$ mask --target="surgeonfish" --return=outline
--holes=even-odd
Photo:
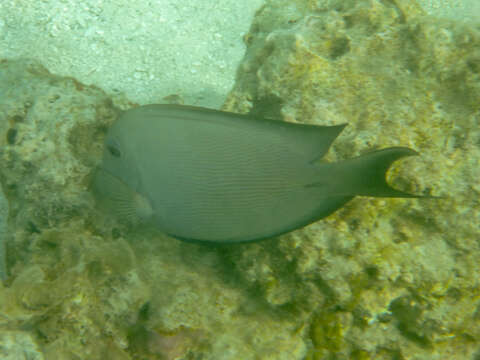
[[[385,176],[391,164],[401,158],[417,154],[414,150],[404,147],[393,147],[371,152],[361,156],[337,162],[320,162],[332,143],[346,125],[318,126],[255,118],[248,116],[203,108],[177,105],[147,105],[131,109],[123,113],[113,124],[106,135],[102,162],[95,174],[93,184],[94,191],[100,201],[126,220],[152,223],[162,232],[183,240],[211,243],[231,243],[253,241],[276,236],[305,226],[329,215],[344,205],[355,196],[392,197],[414,198],[419,196],[396,190],[387,184]]]

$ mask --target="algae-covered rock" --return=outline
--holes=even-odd
[[[5,281],[7,276],[6,271],[6,252],[7,232],[6,227],[7,229],[8,207],[8,203],[2,190],[0,186],[0,280]]]
[[[238,277],[219,249],[183,243],[146,228],[129,229],[95,208],[89,187],[91,176],[100,159],[105,132],[122,108],[134,106],[120,98],[110,99],[98,88],[85,86],[73,79],[55,76],[33,61],[21,60],[1,60],[0,66],[0,111],[0,181],[9,206],[9,216],[7,224],[7,261],[9,277],[0,289],[0,338],[10,339],[10,332],[17,329],[45,359],[194,359],[254,359],[258,356],[282,359],[302,358],[306,353],[307,347],[297,320],[280,312],[271,312],[247,287],[237,283]]]
[[[414,1],[270,0],[258,12],[246,39],[248,49],[224,109],[293,121],[320,124],[350,123],[329,152],[329,160],[345,159],[376,148],[400,145],[418,150],[421,156],[404,160],[391,169],[389,181],[401,189],[419,194],[442,196],[434,199],[385,199],[357,198],[328,218],[287,235],[257,243],[225,247],[206,247],[177,241],[146,227],[128,228],[95,208],[89,187],[91,176],[100,159],[103,136],[120,111],[135,105],[123,99],[109,99],[101,89],[86,86],[73,79],[55,76],[33,61],[0,60],[0,184],[8,202],[7,243],[7,279],[0,289],[0,352],[15,338],[28,349],[28,358],[63,359],[412,359],[472,358],[480,354],[479,287],[479,237],[480,117],[480,29],[427,17]]]
[[[289,121],[331,125],[345,122],[349,124],[330,150],[329,159],[336,160],[351,157],[376,148],[400,145],[419,150],[420,156],[402,161],[390,171],[389,181],[399,188],[423,194],[441,195],[439,199],[423,200],[373,199],[358,198],[327,219],[273,241],[256,244],[241,252],[231,251],[238,273],[261,293],[269,304],[315,313],[310,319],[311,358],[415,358],[419,359],[468,358],[479,348],[478,301],[480,213],[478,204],[480,165],[479,131],[480,111],[480,25],[475,28],[426,16],[414,1],[391,2],[371,1],[268,1],[259,11],[245,40],[248,45],[247,53],[238,71],[236,85],[223,108],[233,111],[251,112]]]
[[[41,360],[45,359],[37,344],[33,340],[30,333],[19,331],[4,331],[0,333],[0,355],[2,359],[7,360]]]

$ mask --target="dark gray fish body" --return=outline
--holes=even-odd
[[[386,149],[337,163],[320,163],[315,161],[323,156],[345,125],[325,127],[251,118],[247,116],[200,108],[174,105],[147,105],[126,111],[110,128],[106,137],[103,161],[94,181],[96,193],[109,200],[120,214],[153,222],[161,231],[181,239],[222,243],[249,241],[267,238],[294,230],[329,215],[357,195],[394,197],[417,197],[391,188],[385,183],[385,173],[393,162],[402,157],[417,154],[411,149],[399,147]]]

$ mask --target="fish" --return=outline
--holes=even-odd
[[[392,163],[399,159],[418,154],[408,147],[392,147],[370,152],[360,156],[335,162],[321,161],[346,124],[323,126],[280,121],[192,106],[159,104],[150,104],[127,110],[116,119],[106,133],[102,160],[94,175],[93,190],[98,201],[127,223],[152,224],[163,233],[181,240],[205,243],[225,244],[255,241],[278,236],[306,226],[330,215],[356,196],[407,198],[429,197],[412,194],[395,189],[388,184],[385,177]]]

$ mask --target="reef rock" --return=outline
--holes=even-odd
[[[414,1],[390,2],[372,1],[268,1],[257,14],[249,32],[244,38],[249,48],[238,71],[236,84],[225,105],[225,110],[255,113],[288,121],[331,125],[345,122],[349,124],[330,150],[330,159],[335,160],[352,157],[376,148],[401,145],[416,149],[421,155],[401,161],[390,173],[390,182],[406,190],[442,196],[433,200],[397,200],[358,198],[325,220],[276,240],[253,245],[238,252],[234,249],[230,255],[243,279],[259,290],[270,305],[308,313],[312,346],[309,355],[312,359],[414,358],[419,359],[468,358],[479,349],[478,301],[480,213],[478,204],[480,167],[480,100],[480,26],[474,27],[428,17]]]
[[[376,148],[400,145],[419,150],[420,156],[403,160],[390,171],[390,183],[405,191],[442,196],[436,199],[380,199],[358,198],[328,218],[287,235],[257,243],[217,248],[180,242],[146,227],[128,228],[95,208],[89,185],[92,173],[100,160],[103,136],[120,111],[135,105],[121,98],[110,99],[103,91],[70,78],[55,76],[31,60],[0,60],[0,183],[8,203],[7,235],[0,238],[7,250],[7,278],[0,290],[0,348],[18,352],[11,342],[25,344],[29,358],[42,359],[329,359],[418,359],[473,358],[480,355],[479,287],[480,161],[480,28],[427,17],[414,1],[339,0],[309,1],[269,0],[258,12],[246,39],[247,51],[224,109],[291,121],[329,125],[345,122],[349,124],[330,150],[329,160],[342,160]]]
[[[213,359],[251,359],[261,356],[283,359],[301,358],[306,354],[307,346],[294,318],[272,314],[250,293],[251,289],[237,282],[238,277],[219,249],[183,243],[146,228],[129,229],[96,208],[90,189],[91,177],[101,157],[104,134],[121,110],[135,105],[121,99],[109,99],[102,90],[82,84],[71,78],[55,76],[32,60],[1,60],[0,66],[0,108],[0,180],[8,205],[6,236],[0,238],[6,244],[8,277],[0,289],[0,347],[18,355],[20,350],[12,345],[12,339],[23,339],[29,358],[64,359],[175,359],[201,357]]]

